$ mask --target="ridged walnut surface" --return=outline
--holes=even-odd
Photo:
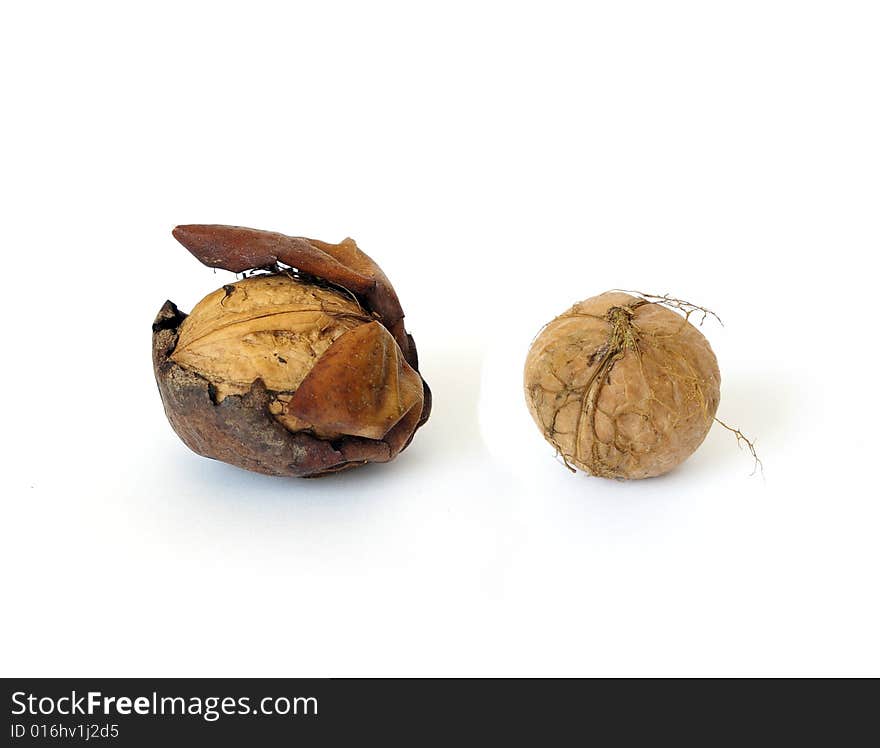
[[[219,402],[229,394],[244,394],[257,378],[261,378],[268,390],[294,392],[332,343],[344,333],[371,320],[354,300],[335,290],[306,284],[284,275],[259,275],[225,286],[210,294],[197,304],[180,326],[178,343],[171,357],[178,364],[199,372],[215,386],[215,399]]]
[[[536,338],[527,357],[524,376],[526,400],[533,418],[545,437],[569,464],[596,476],[627,479],[655,477],[671,470],[693,453],[708,433],[720,400],[720,375],[715,355],[703,334],[682,316],[658,304],[620,292],[608,292],[578,303],[547,325]]]

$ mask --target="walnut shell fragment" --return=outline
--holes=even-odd
[[[427,421],[431,406],[430,390],[419,373],[415,343],[403,326],[403,312],[395,291],[381,269],[348,238],[337,245],[246,228],[211,225],[177,226],[173,235],[204,264],[249,275],[206,296],[187,316],[168,300],[153,323],[153,361],[156,380],[169,422],[183,441],[196,453],[264,474],[315,477],[373,462],[390,462],[408,445],[417,429]]]
[[[525,400],[535,422],[566,463],[597,477],[636,479],[662,475],[684,461],[702,443],[713,422],[720,399],[720,374],[714,353],[702,333],[684,317],[663,306],[665,297],[655,301],[621,292],[607,292],[577,304],[545,326],[534,341],[527,356],[524,375]]]

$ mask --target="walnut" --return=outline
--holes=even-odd
[[[622,292],[607,292],[576,304],[544,327],[533,343],[527,357],[524,376],[525,395],[531,415],[547,440],[568,464],[596,476],[627,479],[647,478],[668,472],[689,457],[703,441],[713,422],[720,399],[720,375],[716,358],[707,340],[687,318],[695,308],[667,297],[638,297]],[[683,317],[662,304],[669,302],[688,313]]]
[[[415,343],[403,328],[403,313],[393,287],[376,264],[349,239],[337,245],[250,229],[222,226],[180,226],[173,233],[204,265],[253,274],[210,293],[185,316],[169,300],[162,308],[153,326],[153,355],[155,375],[169,421],[182,440],[197,453],[266,474],[313,477],[373,462],[388,462],[403,450],[430,413],[430,391],[419,373]]]

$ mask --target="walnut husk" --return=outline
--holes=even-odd
[[[662,475],[683,462],[702,443],[713,422],[720,399],[720,374],[714,353],[705,337],[690,321],[660,303],[621,292],[607,292],[578,303],[544,327],[529,349],[524,372],[524,387],[528,407],[539,429],[568,465],[603,478],[638,479]]]
[[[170,301],[164,304],[153,325],[153,360],[156,379],[169,422],[184,442],[196,453],[268,475],[315,477],[373,462],[389,462],[401,452],[430,414],[430,391],[419,373],[415,343],[403,328],[403,313],[394,290],[378,266],[348,239],[339,246],[239,227],[185,226],[176,228],[174,234],[204,264],[240,272],[262,270],[210,293],[186,316]]]

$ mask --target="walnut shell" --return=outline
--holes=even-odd
[[[155,376],[169,422],[187,446],[199,454],[265,474],[314,477],[372,462],[388,462],[407,446],[430,412],[430,390],[419,374],[415,343],[403,328],[403,312],[386,276],[350,239],[338,246],[238,227],[190,226],[176,228],[175,236],[206,264],[242,272],[243,264],[269,270],[222,287],[204,298],[187,317],[170,300],[162,307],[153,325],[153,359]],[[296,268],[296,272],[278,266],[279,261]]]
[[[524,386],[528,409],[543,434],[568,464],[599,477],[635,479],[662,475],[677,466],[695,451],[710,430],[720,399],[720,374],[714,353],[704,335],[684,317],[656,303],[621,292],[607,292],[579,303],[549,323],[534,340],[525,363]]]

